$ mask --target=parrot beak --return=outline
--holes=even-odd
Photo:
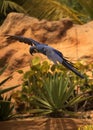
[[[36,48],[30,48],[30,54],[33,55],[33,53],[37,53],[38,52]]]

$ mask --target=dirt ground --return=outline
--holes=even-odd
[[[90,120],[76,119],[60,118],[41,118],[37,117],[39,118],[35,118],[24,120],[20,120],[10,121],[0,122],[0,130],[78,130],[78,127],[90,124],[92,124],[92,120],[90,123]]]

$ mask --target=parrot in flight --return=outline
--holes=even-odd
[[[62,53],[56,49],[53,48],[53,47],[46,45],[48,44],[43,44],[36,41],[30,38],[22,37],[24,36],[12,35],[4,35],[7,36],[8,41],[9,40],[17,40],[21,42],[23,42],[29,45],[30,45],[30,50],[29,50],[31,55],[33,55],[35,53],[41,53],[48,57],[48,59],[49,59],[55,63],[56,65],[58,62],[73,72],[78,76],[81,78],[84,78],[84,76],[78,72],[77,68],[72,64],[74,63],[72,63],[66,59],[64,57]]]

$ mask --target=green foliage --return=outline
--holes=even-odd
[[[23,84],[21,93],[19,92],[18,91],[15,95],[14,93],[14,97],[18,100],[16,100],[19,105],[19,102],[23,104],[26,104],[24,105],[28,108],[29,107],[30,109],[31,105],[30,103],[33,99],[32,98],[33,93],[34,94],[33,90],[34,92],[34,89],[40,89],[42,87],[43,83],[42,84],[43,79],[46,79],[49,75],[53,75],[52,74],[50,71],[49,73],[50,65],[47,61],[45,61],[41,63],[39,58],[37,56],[36,58],[32,60],[32,62],[30,70],[24,73],[23,74]]]
[[[69,17],[75,21],[76,22],[80,24],[81,24],[90,20],[93,19],[93,0],[88,0],[86,3],[85,0],[54,0],[35,0],[17,0],[1,0],[0,3],[0,22],[1,24],[6,17],[8,13],[13,12],[19,12],[26,13],[33,17],[39,18],[40,19],[55,20],[59,20],[65,17]]]
[[[83,10],[83,9],[79,2],[77,1],[79,0],[69,0],[71,1],[67,0],[56,0],[59,1],[61,3],[63,3],[70,7],[71,8],[76,10],[80,12]]]
[[[76,14],[76,11],[74,11],[68,6],[62,2],[61,4],[59,1],[60,0],[35,0],[37,1],[32,0],[28,0],[24,1],[25,0],[20,1],[16,0],[18,1],[14,0],[2,0],[4,1],[0,3],[1,11],[0,10],[1,15],[1,19],[4,20],[4,19],[8,13],[13,11],[14,12],[21,12],[26,13],[33,17],[39,18],[40,19],[55,20],[59,20],[65,17],[69,17],[73,19],[75,21],[80,24],[82,24],[82,23],[78,16],[79,15],[81,15],[80,13],[78,14],[78,11]]]
[[[33,113],[45,114],[49,113],[53,114],[52,117],[53,115],[57,116],[59,113],[61,117],[62,116],[66,113],[68,112],[68,115],[71,114],[69,115],[73,114],[73,111],[77,111],[81,108],[85,109],[85,107],[83,108],[84,104],[85,104],[85,100],[88,101],[88,109],[91,108],[91,103],[93,100],[93,65],[88,65],[80,63],[75,63],[76,67],[80,69],[84,74],[86,78],[82,80],[72,72],[68,70],[65,68],[60,64],[54,65],[56,64],[51,64],[47,61],[40,62],[40,60],[37,56],[36,58],[32,60],[31,66],[30,70],[24,73],[23,71],[23,83],[21,92],[16,92],[14,96],[15,99],[18,106],[18,110],[25,111],[29,111]],[[86,73],[91,73],[91,77],[87,75],[89,74]],[[22,104],[24,107],[19,108]],[[69,112],[70,109],[70,114]]]
[[[26,11],[19,5],[18,4],[11,0],[0,0],[0,24],[2,24],[8,13],[13,12],[17,12],[26,13]]]
[[[46,0],[48,1],[44,0],[36,0],[38,1],[30,0],[32,1],[27,0],[23,5],[23,8],[26,9],[30,16],[36,17],[40,19],[56,20],[59,20],[65,17],[70,17],[76,21],[81,24],[82,23],[74,12],[68,7],[64,4],[62,3],[61,5],[58,1],[54,0]],[[29,3],[31,7],[30,9],[29,7]]]
[[[1,11],[0,9],[1,15],[3,13],[6,17],[7,13],[14,10],[18,12],[25,12],[25,11],[22,7],[10,0],[4,0],[0,2],[0,5],[1,9],[0,7]]]
[[[2,94],[6,94],[5,93],[10,91],[18,87],[20,85],[15,85],[17,86],[8,87],[10,88],[0,89],[0,121],[8,120],[14,116],[13,113],[14,106],[11,102],[11,95],[8,97],[6,97]],[[13,76],[8,76],[8,77],[1,81],[0,83],[0,87],[12,77]],[[4,66],[0,71],[0,76],[1,76],[7,67],[8,66]]]
[[[58,1],[62,4],[63,3],[72,10],[73,13],[77,15],[76,16],[80,19],[81,22],[82,20],[82,23],[85,23],[89,21],[90,20],[89,15],[86,10],[84,6],[78,2],[80,1],[78,0],[55,0]]]
[[[89,0],[85,2],[85,0],[78,0],[78,1],[83,8],[84,6],[84,8],[86,11],[88,16],[92,19],[93,19],[93,0]]]
[[[71,109],[71,107],[82,101],[86,100],[88,98],[84,96],[86,95],[80,95],[80,94],[75,96],[74,94],[74,90],[75,86],[74,86],[73,82],[71,82],[66,73],[62,73],[64,74],[56,74],[52,76],[50,76],[47,80],[43,80],[43,86],[40,90],[36,89],[35,91],[35,95],[33,96],[34,102],[31,104],[39,107],[35,109],[35,108],[30,111],[32,113],[38,114],[38,113],[42,115],[47,115],[55,117],[60,116],[64,116],[66,114],[71,115],[73,114],[74,116],[74,113],[68,109]]]
[[[93,125],[84,125],[86,126],[82,126],[77,129],[79,130],[93,130]]]
[[[11,119],[14,115],[13,114],[14,105],[11,103],[11,95],[9,98],[5,97],[5,98],[0,97],[0,121],[3,121]]]
[[[79,15],[79,17],[84,18],[82,19],[87,19],[85,20],[87,21],[91,19],[93,19],[93,0],[89,0],[85,2],[85,0],[56,0],[62,3],[63,2],[64,3],[71,8],[77,11]],[[83,17],[81,17],[80,11],[83,15]],[[85,18],[84,17],[85,14]]]

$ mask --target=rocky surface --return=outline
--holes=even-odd
[[[30,60],[29,49],[28,45],[23,44],[15,41],[7,41],[4,35],[6,34],[23,35],[27,37],[30,37],[44,43],[55,43],[59,41],[61,41],[62,36],[65,34],[66,30],[72,26],[72,22],[69,20],[65,19],[61,21],[47,22],[49,21],[44,20],[40,21],[37,19],[26,16],[23,14],[22,14],[13,13],[9,14],[2,26],[0,28],[0,42],[1,40],[0,49],[0,67],[4,66],[7,62],[9,65],[9,71],[14,70],[21,67],[22,68],[23,66],[27,66],[27,64]]]
[[[6,75],[10,75],[13,72],[15,81],[20,82],[19,77],[16,71],[16,70],[20,69],[24,69],[24,70],[28,69],[29,65],[29,64],[31,61],[32,57],[29,53],[29,46],[25,44],[21,43],[17,41],[7,41],[6,37],[4,36],[5,34],[20,35],[27,37],[30,37],[40,42],[49,44],[50,45],[61,51],[65,57],[69,57],[70,60],[79,60],[83,59],[87,61],[92,61],[93,59],[93,21],[83,25],[74,25],[71,20],[67,19],[63,19],[59,21],[54,21],[50,22],[45,20],[39,21],[38,19],[27,16],[23,14],[14,13],[10,13],[7,17],[3,24],[0,28],[0,67],[1,69],[4,65],[8,64],[8,67],[5,73],[2,77],[3,79]],[[46,57],[39,54],[39,57],[40,55],[42,59],[46,59]],[[11,81],[10,85],[15,83]]]

